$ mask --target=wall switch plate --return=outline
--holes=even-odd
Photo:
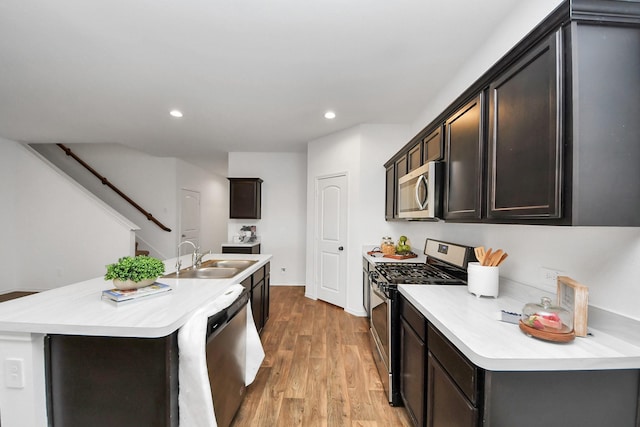
[[[557,290],[557,280],[558,276],[566,275],[561,271],[545,267],[541,267],[540,273],[542,285],[550,291],[555,293]]]
[[[4,362],[5,386],[8,388],[24,388],[24,360],[17,358],[7,358]]]

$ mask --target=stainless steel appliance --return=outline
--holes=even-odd
[[[440,162],[431,161],[407,174],[398,179],[397,208],[399,218],[422,219],[435,219],[441,216],[443,178],[442,166],[444,165]]]
[[[400,404],[399,385],[399,376],[395,375],[399,368],[399,322],[397,284],[437,285],[466,285],[467,275],[466,271],[468,262],[476,261],[472,247],[430,239],[426,239],[424,253],[427,257],[425,263],[399,262],[384,262],[376,263],[369,273],[370,281],[370,339],[377,368],[390,404],[395,406]]]
[[[246,360],[246,329],[247,315],[246,308],[249,297],[248,291],[244,291],[228,308],[208,318],[206,353],[207,366],[217,426],[228,427],[233,419],[243,399],[246,389],[245,382]]]

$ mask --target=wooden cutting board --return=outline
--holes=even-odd
[[[396,254],[384,255],[384,257],[389,258],[400,260],[415,258],[417,258],[418,255],[412,252],[408,254],[399,255],[401,254]]]

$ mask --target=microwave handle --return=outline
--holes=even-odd
[[[415,198],[420,210],[426,210],[428,203],[428,184],[427,179],[424,175],[420,175],[416,183],[415,188]],[[424,200],[420,200],[420,185],[424,184],[425,190],[425,195]]]

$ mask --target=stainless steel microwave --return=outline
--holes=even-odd
[[[443,164],[440,162],[431,161],[405,175],[398,179],[397,208],[399,218],[416,219],[435,219],[441,216],[441,209],[443,178]]]

